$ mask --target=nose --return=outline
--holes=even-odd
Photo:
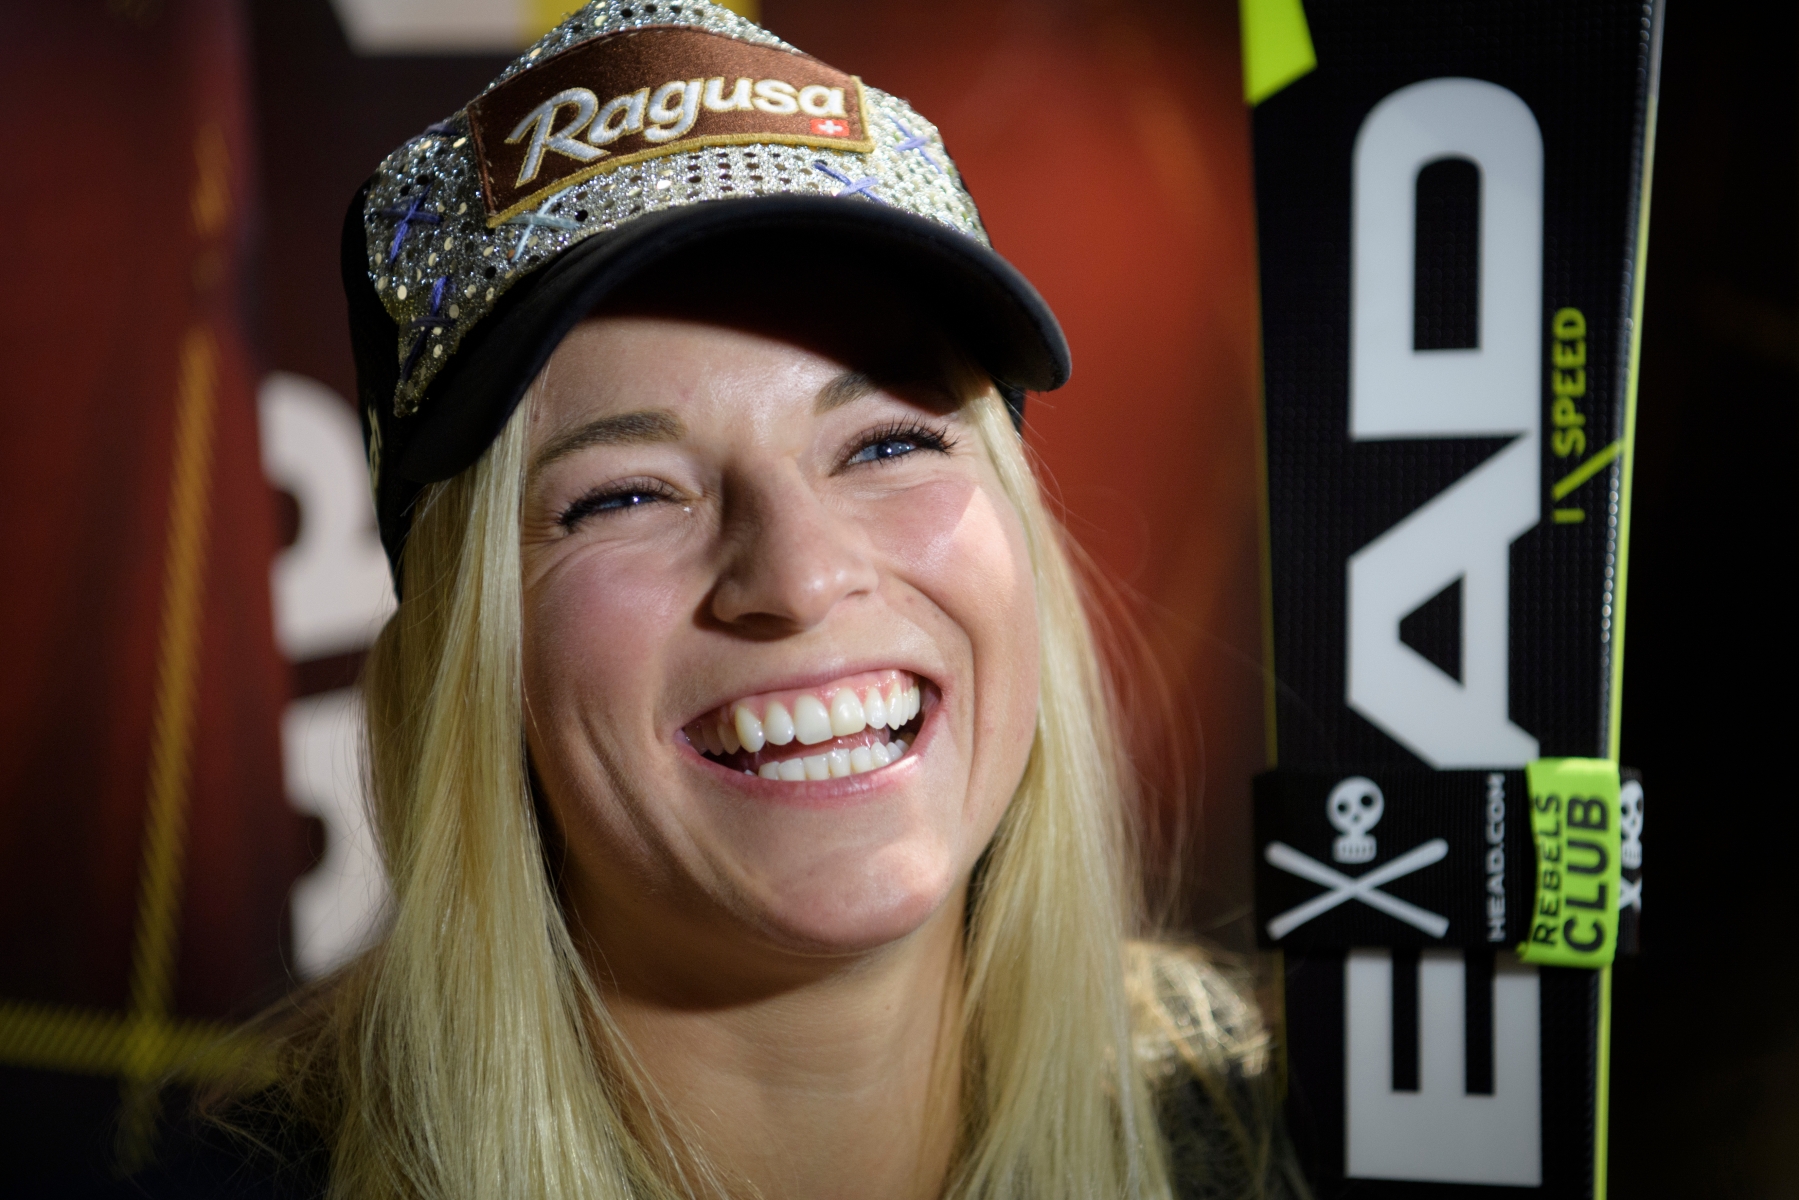
[[[761,636],[777,636],[817,627],[845,599],[874,592],[879,579],[866,533],[854,516],[831,510],[793,462],[777,466],[752,484],[740,487],[734,513],[727,510],[728,557],[709,600],[711,616],[722,624]]]

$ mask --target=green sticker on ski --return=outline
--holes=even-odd
[[[1604,759],[1562,758],[1536,760],[1528,765],[1527,774],[1538,869],[1530,936],[1517,950],[1522,961],[1544,965],[1595,968],[1611,965],[1617,945],[1617,915],[1620,880],[1620,780],[1617,764]]]

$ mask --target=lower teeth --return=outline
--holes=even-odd
[[[834,750],[824,754],[799,757],[763,764],[757,773],[761,778],[794,782],[807,780],[818,781],[864,773],[881,768],[900,758],[907,750],[907,742],[897,739],[889,743],[872,743],[849,750]]]

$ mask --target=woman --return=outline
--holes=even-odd
[[[993,253],[936,131],[913,111],[705,2],[611,2],[579,10],[461,112],[390,155],[351,209],[344,258],[377,507],[403,599],[370,657],[366,680],[375,817],[394,890],[391,926],[378,946],[309,999],[282,1035],[275,1114],[322,1145],[334,1196],[1051,1196],[1287,1195],[1256,1012],[1201,953],[1135,942],[1138,903],[1118,745],[1079,591],[1017,435],[1024,390],[1059,386],[1069,365],[1059,329],[1033,289]]]

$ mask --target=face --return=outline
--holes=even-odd
[[[905,349],[846,334],[832,340],[641,311],[593,317],[570,333],[545,370],[529,421],[530,470],[522,519],[525,690],[531,762],[564,846],[563,882],[574,920],[616,975],[682,977],[698,962],[711,977],[803,968],[900,944],[933,924],[959,926],[967,882],[1021,776],[1034,732],[1038,679],[1035,595],[1022,529],[975,434],[943,384],[904,369]]]

